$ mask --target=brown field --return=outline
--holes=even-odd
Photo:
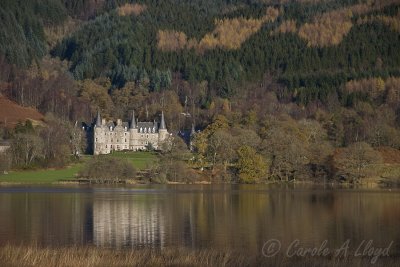
[[[128,16],[133,14],[136,16],[140,15],[143,12],[148,8],[144,5],[138,4],[128,4],[128,3],[124,5],[117,8],[117,11],[118,15],[123,16]]]
[[[345,257],[323,256],[288,257],[281,254],[271,257],[264,257],[261,251],[250,254],[246,254],[236,251],[221,251],[205,249],[199,250],[191,250],[183,248],[157,250],[147,249],[134,249],[114,250],[89,246],[77,247],[41,248],[37,246],[19,246],[5,245],[0,248],[0,266],[72,266],[76,267],[111,266],[205,266],[301,266],[378,266],[392,267],[397,266],[398,258],[389,256],[382,256],[377,258],[375,264],[371,265],[371,257],[351,256],[351,252]]]
[[[38,122],[43,120],[44,116],[35,109],[33,108],[23,107],[10,100],[5,97],[0,95],[0,126],[4,126],[10,128],[14,127],[19,121],[22,122],[26,121],[28,119]]]
[[[382,157],[385,164],[400,164],[400,150],[389,147],[379,147],[377,150],[379,151]]]
[[[315,47],[323,47],[337,45],[342,41],[345,36],[349,33],[353,26],[352,19],[354,15],[360,15],[367,14],[368,12],[380,10],[387,6],[398,2],[398,0],[376,0],[363,4],[359,4],[331,11],[317,15],[313,18],[312,22],[303,24],[297,29],[295,21],[285,21],[275,30],[270,32],[271,35],[290,32],[297,33],[299,37],[307,41],[308,46]],[[376,20],[380,21],[395,31],[400,29],[398,16],[394,17],[376,16],[378,17],[361,20],[359,23],[366,23],[370,21]]]
[[[194,48],[196,51],[201,53],[207,50],[211,50],[217,48],[217,47],[232,50],[239,49],[243,43],[254,34],[259,31],[264,23],[275,21],[279,14],[279,10],[275,8],[271,7],[267,8],[263,17],[258,19],[249,19],[241,17],[230,19],[221,19],[215,21],[215,28],[212,32],[208,33],[199,41],[195,39],[189,39],[188,41],[186,34],[182,32],[170,30],[159,30],[157,37],[157,48],[163,51],[176,51],[184,49],[190,49]]]

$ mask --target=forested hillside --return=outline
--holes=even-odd
[[[117,87],[121,87],[127,81],[136,81],[149,77],[154,83],[151,89],[156,91],[163,87],[161,83],[168,84],[168,75],[164,72],[180,72],[184,79],[191,81],[207,81],[211,90],[221,97],[228,97],[234,95],[237,87],[245,81],[260,79],[264,73],[268,72],[274,75],[290,89],[301,88],[303,98],[309,98],[316,94],[323,96],[330,90],[349,80],[364,77],[398,75],[398,67],[400,63],[400,53],[392,53],[400,49],[399,34],[379,17],[387,15],[396,21],[398,6],[395,1],[379,1],[367,4],[360,1],[300,1],[277,3],[266,3],[262,1],[171,1],[144,1],[147,10],[137,15],[120,16],[118,12],[112,11],[97,18],[58,45],[52,54],[72,62],[71,71],[77,79],[95,78],[101,76],[108,76]],[[293,23],[292,29],[281,30],[289,22]]]
[[[89,121],[99,108],[106,118],[128,117],[128,112],[134,108],[140,119],[152,118],[164,109],[171,131],[183,133],[194,124],[196,129],[203,130],[193,143],[196,156],[192,166],[233,172],[240,178],[240,165],[269,166],[267,171],[258,175],[286,179],[302,173],[347,175],[343,163],[358,149],[373,155],[376,147],[389,146],[395,149],[400,149],[400,1],[396,0],[185,0],[143,0],[137,1],[115,0],[42,0],[22,1],[0,0],[0,89],[5,95],[23,105],[35,107],[44,114],[50,112],[61,118],[71,121]],[[246,162],[245,158],[253,154],[260,156],[256,162]],[[248,182],[254,179],[242,173],[243,182]],[[380,162],[377,157],[371,156],[371,162]],[[252,142],[247,142],[245,136],[251,136]],[[317,151],[323,147],[323,155]]]

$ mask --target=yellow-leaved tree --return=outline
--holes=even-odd
[[[268,178],[268,171],[269,165],[266,159],[261,155],[257,153],[255,149],[249,146],[242,146],[237,151],[238,155],[238,159],[237,166],[239,177],[239,181],[242,183],[255,183],[260,182]]]

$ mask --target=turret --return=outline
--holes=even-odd
[[[160,128],[158,129],[162,130],[166,130],[166,126],[164,116],[164,114],[162,110],[161,119]]]
[[[130,149],[135,150],[137,149],[138,141],[137,141],[139,136],[138,134],[138,130],[137,128],[138,122],[135,118],[134,110],[133,110],[130,124],[129,133],[130,131],[129,147]]]
[[[161,121],[160,126],[158,130],[159,134],[159,144],[160,144],[166,140],[168,136],[168,132],[166,126],[163,110],[161,116]]]
[[[153,123],[154,127],[153,125],[154,129],[154,131],[157,132],[158,130],[158,125],[155,119],[154,119]]]
[[[135,116],[134,111],[132,111],[132,115],[130,129],[135,129],[136,127]]]
[[[101,116],[100,115],[100,111],[98,110],[97,114],[96,123],[96,127],[101,127],[102,123]]]
[[[103,142],[104,142],[103,138],[104,138],[103,134],[103,130],[102,125],[103,125],[102,120],[100,115],[100,111],[99,110],[97,114],[96,123],[94,129],[93,151],[94,155],[97,155],[101,153],[103,148]]]

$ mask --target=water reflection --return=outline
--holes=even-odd
[[[93,205],[93,222],[94,226],[93,235],[93,241],[96,245],[116,247],[140,246],[163,247],[165,231],[164,227],[165,221],[162,208],[157,202],[149,202],[138,199],[132,200],[128,199],[116,200],[112,200],[95,198]]]
[[[0,243],[26,243],[33,242],[47,245],[80,244],[92,243],[98,246],[115,247],[146,247],[161,248],[175,246],[183,246],[191,248],[229,248],[259,251],[266,240],[273,238],[279,239],[285,247],[298,238],[303,246],[319,246],[324,240],[328,240],[328,247],[336,248],[349,238],[354,246],[365,240],[374,240],[375,246],[387,246],[390,241],[394,241],[393,251],[400,252],[400,229],[398,225],[400,218],[400,191],[387,191],[327,190],[304,188],[287,189],[253,186],[248,187],[206,186],[152,186],[148,187],[116,188],[88,188],[76,187],[63,190],[56,188],[0,188]]]
[[[31,243],[61,245],[74,243],[79,244],[90,243],[92,239],[93,221],[92,203],[90,199],[84,197],[79,193],[30,193],[28,188],[26,193],[4,193],[0,191],[0,243]]]

